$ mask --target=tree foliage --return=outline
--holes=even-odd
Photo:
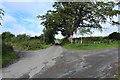
[[[5,11],[4,10],[0,8],[0,17],[1,21],[0,19],[0,25],[2,25],[1,19],[2,21],[2,16],[4,16]]]
[[[16,37],[18,41],[25,41],[30,39],[30,36],[25,34],[18,34],[20,35],[16,35],[18,36]]]
[[[118,22],[114,21],[113,20],[113,16],[117,16],[117,14],[120,14],[120,12],[119,10],[115,10],[114,7],[119,4],[117,4],[113,2],[103,3],[105,2],[95,2],[97,3],[91,2],[55,2],[53,6],[54,8],[54,10],[50,11],[52,10],[47,11],[47,13],[46,14],[41,16],[41,15],[36,16],[42,20],[42,21],[41,25],[42,24],[45,26],[44,31],[44,32],[49,39],[46,40],[53,39],[54,39],[54,35],[57,34],[58,31],[60,31],[65,38],[69,37],[69,36],[74,34],[79,28],[83,28],[84,30],[88,30],[89,28],[89,30],[93,28],[99,29],[103,30],[102,29],[101,23],[106,23],[108,18],[110,19],[109,23],[113,24],[116,25],[114,24],[119,24]]]
[[[15,35],[9,32],[3,32],[2,35],[2,40],[5,42],[11,41],[12,38],[16,36]]]

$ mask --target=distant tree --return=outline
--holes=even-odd
[[[108,35],[108,37],[109,39],[120,40],[120,33],[116,32],[114,32]]]
[[[9,32],[3,32],[2,35],[2,40],[5,42],[7,42],[11,41],[12,38],[16,36],[15,35]]]
[[[17,35],[16,39],[19,41],[25,41],[30,39],[30,36],[25,34],[21,34]]]
[[[33,36],[35,37],[30,37],[30,39],[41,39],[37,36]]]
[[[43,42],[45,42],[45,34],[41,34],[39,37],[39,39]]]
[[[85,28],[81,29],[81,27],[78,32],[78,34],[79,34],[83,35],[81,37],[81,45],[83,42],[82,38],[84,34],[90,34],[93,33],[89,30],[91,29],[83,29]]]

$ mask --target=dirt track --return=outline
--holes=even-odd
[[[15,51],[18,52],[20,54],[22,54],[22,56],[19,61],[7,67],[2,69],[3,78],[113,78],[115,77],[117,73],[117,69],[113,63],[118,61],[118,48],[107,49],[95,50],[84,51],[72,50],[67,50],[63,48],[60,46],[52,46],[46,49],[34,51]]]

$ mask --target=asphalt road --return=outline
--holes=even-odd
[[[34,51],[15,51],[19,54],[21,54],[21,58],[17,61],[11,65],[10,65],[7,67],[2,69],[3,78],[112,78],[116,77],[116,75],[118,71],[114,63],[117,62],[118,62],[118,48],[107,49],[95,50],[82,51],[76,50],[69,50],[65,49],[60,46],[53,46],[46,49]]]

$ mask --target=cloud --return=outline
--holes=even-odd
[[[40,25],[38,21],[38,23],[33,19],[23,19],[27,21],[25,22],[29,22],[33,24],[30,24],[26,25],[18,23],[16,19],[13,17],[9,15],[8,15],[3,19],[5,19],[3,28],[1,29],[0,30],[1,32],[8,31],[16,35],[21,34],[26,34],[32,36],[36,36],[34,35],[39,36],[41,33],[42,35],[42,31],[44,27],[45,26]]]
[[[21,34],[26,34],[32,36],[40,36],[41,32],[36,32],[32,30],[29,30],[22,26],[18,24],[13,24],[12,27],[3,27],[1,32],[8,31],[16,35]],[[0,29],[1,31],[1,27]]]
[[[61,34],[61,32],[57,32],[60,34],[56,35],[55,36],[56,39],[60,39],[64,38]]]
[[[26,18],[22,19],[27,22],[34,23],[36,23],[35,19],[30,18],[24,19]]]
[[[3,17],[4,23],[12,23],[10,22],[15,23],[17,22],[15,18],[7,14]]]
[[[26,30],[26,34],[32,36],[40,36],[41,34],[41,33],[28,30]]]
[[[41,35],[43,32],[44,26],[39,24],[38,23],[37,29],[40,30]]]
[[[33,6],[37,6],[33,3],[26,3],[28,4],[24,3],[2,3],[4,4],[0,3],[0,5],[4,7],[6,12],[4,17],[4,21],[3,28],[0,28],[0,30],[1,32],[8,31],[16,35],[21,34],[27,33],[25,34],[32,36],[38,35],[36,36],[38,36],[43,33],[42,31],[44,27],[43,25],[40,25],[40,23],[39,19],[37,19],[35,14],[37,14],[39,12],[38,8],[40,7],[40,9],[42,9],[43,10],[43,6],[45,6],[49,4],[50,3],[46,4],[45,4],[39,3],[38,2],[39,6],[39,7],[38,6],[36,10],[36,7]],[[42,11],[40,12],[44,12],[46,10]],[[36,13],[34,13],[32,12],[36,11]],[[40,4],[41,4],[41,8],[40,5]],[[49,8],[48,6],[47,8]]]
[[[25,33],[25,28],[18,24],[13,24],[12,27],[4,27],[2,28],[2,32],[7,31],[8,31],[16,35],[17,35],[21,33]]]

